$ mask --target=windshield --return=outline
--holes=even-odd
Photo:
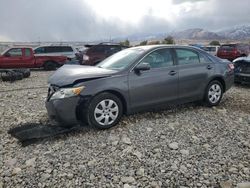
[[[121,70],[126,68],[127,67],[137,59],[144,51],[143,49],[137,48],[135,49],[126,49],[119,52],[109,57],[98,64],[97,66],[102,68],[116,70]]]

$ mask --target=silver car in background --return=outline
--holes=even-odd
[[[35,54],[35,56],[65,56],[69,59],[74,59],[76,57],[76,53],[79,52],[73,46],[63,45],[57,45],[59,46],[53,45],[49,45],[51,46],[40,46],[33,49]]]

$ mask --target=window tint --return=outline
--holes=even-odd
[[[52,46],[48,47],[45,47],[45,52],[48,53],[53,53],[60,52],[60,47]]]
[[[31,50],[27,48],[25,48],[25,56],[27,57],[31,56]]]
[[[203,47],[202,49],[208,52],[215,52],[216,51],[216,47]]]
[[[113,54],[121,50],[121,47],[119,46],[106,46],[105,49],[105,53],[108,54]]]
[[[62,46],[61,49],[62,52],[73,52],[73,49],[69,46]]]
[[[173,59],[171,53],[169,49],[159,49],[161,50],[157,50],[151,53],[142,59],[141,63],[149,63],[152,69],[153,68],[157,68],[168,67],[173,65]]]
[[[45,48],[44,47],[40,47],[34,50],[34,51],[36,54],[45,53]]]
[[[195,64],[199,63],[199,58],[198,54],[190,50],[184,49],[176,49],[176,52],[179,66],[180,65],[191,64]]]
[[[199,59],[200,59],[200,63],[212,63],[212,62],[206,55],[200,54]]]
[[[35,52],[36,54],[43,53],[52,53],[67,52],[73,52],[73,49],[69,46],[47,46],[45,47],[41,47],[36,49]]]
[[[8,54],[12,57],[18,57],[22,56],[22,49],[20,48],[15,48],[10,50],[6,53]]]
[[[104,46],[98,45],[96,46],[94,46],[91,50],[92,52],[103,53],[105,52],[105,50]]]
[[[220,50],[224,51],[228,51],[229,52],[234,50],[235,49],[235,45],[224,45],[220,47]]]
[[[143,49],[127,49],[122,51],[121,51],[107,58],[98,64],[96,65],[99,67],[105,68],[108,69],[120,70],[124,69],[136,60],[144,51]]]

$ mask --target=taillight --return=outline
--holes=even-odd
[[[239,55],[241,53],[236,49],[234,49],[233,52],[235,55]]]
[[[229,63],[228,65],[229,71],[235,70],[233,69],[235,68],[233,63]]]
[[[86,61],[87,61],[89,60],[89,56],[84,54],[83,56],[83,60]]]

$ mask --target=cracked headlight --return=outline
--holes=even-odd
[[[71,88],[64,88],[60,89],[53,94],[50,99],[52,100],[56,99],[60,99],[67,98],[80,95],[81,91],[86,87],[82,86],[81,87]]]

